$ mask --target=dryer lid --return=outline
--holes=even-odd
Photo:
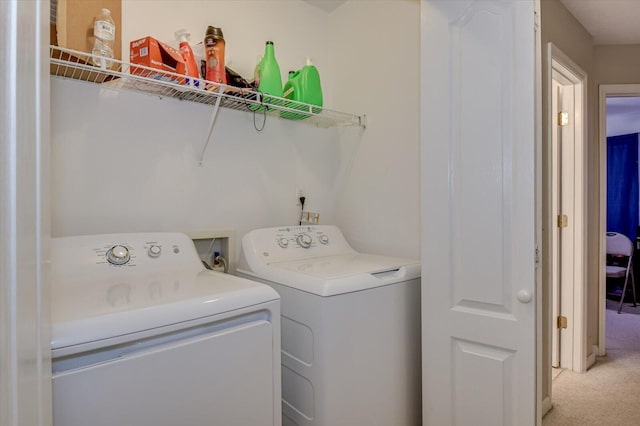
[[[57,349],[126,335],[200,318],[219,314],[278,299],[278,294],[267,286],[219,272],[205,270],[188,235],[173,233],[146,233],[142,234],[112,234],[57,238],[52,239],[52,276],[51,297],[52,349]],[[115,246],[127,248],[128,260],[119,266],[108,262],[108,250]]]
[[[138,277],[134,279],[114,281],[97,279],[90,283],[78,281],[55,285],[52,291],[52,350],[117,337],[185,322],[198,318],[209,317],[279,299],[278,293],[267,286],[223,273],[203,270],[192,274],[168,274],[161,276]]]

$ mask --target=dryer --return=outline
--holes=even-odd
[[[290,426],[419,426],[421,422],[420,264],[415,260],[357,253],[349,244],[336,226],[285,226],[251,231],[242,240],[245,268],[237,270],[240,275],[265,283],[274,288],[281,296],[282,328],[282,391],[283,425]]]
[[[189,237],[178,233],[139,233],[52,238],[52,332],[53,410],[55,426],[102,426],[125,425],[145,426],[206,425],[244,426],[251,425],[277,426],[281,425],[280,389],[280,303],[278,294],[268,286],[222,273],[205,270]]]

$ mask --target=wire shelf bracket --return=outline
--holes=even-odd
[[[217,118],[222,97],[220,95],[216,100],[213,111],[212,115],[211,124],[207,137],[203,145],[200,155],[198,163],[201,167],[203,165],[203,161],[205,153],[212,136],[214,127],[215,127],[215,123]],[[221,92],[223,90],[222,87],[218,90]]]

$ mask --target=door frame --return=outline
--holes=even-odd
[[[0,424],[8,426],[50,426],[52,422],[51,365],[50,361],[49,258],[50,219],[49,192],[50,89],[48,48],[50,31],[50,0],[34,1],[0,1],[0,94],[0,207]]]
[[[588,76],[577,64],[552,43],[547,43],[548,70],[547,105],[550,115],[552,110],[552,83],[554,70],[565,78],[574,86],[574,120],[575,160],[573,164],[574,172],[574,196],[573,215],[568,222],[573,225],[573,283],[562,283],[560,290],[569,323],[572,324],[570,343],[571,356],[560,356],[561,360],[569,360],[569,365],[561,366],[577,372],[585,372],[589,365],[587,358],[587,322],[586,313],[587,295],[585,283],[586,273],[586,252],[585,241],[587,217],[586,200],[584,196],[586,163],[587,163],[586,137],[587,133],[587,98]],[[547,140],[549,141],[546,152],[548,168],[547,173],[551,175],[551,161],[553,154],[551,141],[555,117],[549,117],[547,129]],[[557,226],[555,222],[556,216],[551,212],[547,216],[547,238],[549,243],[548,247],[553,247],[551,241],[552,229]],[[554,192],[552,187],[548,187],[546,196],[549,207]],[[547,268],[547,281],[553,283],[552,268]],[[549,329],[549,352],[552,347],[552,333]],[[553,250],[546,258],[551,260],[554,255]],[[555,320],[551,317],[550,326],[555,327]],[[550,316],[552,311],[550,306],[548,311]]]
[[[607,178],[606,174],[607,164],[606,109],[606,97],[640,97],[640,84],[601,84],[599,88],[599,155],[600,159],[599,166],[600,171],[599,176],[599,218],[600,216],[598,238],[599,256],[598,267],[599,265],[598,310],[599,319],[598,328],[598,355],[603,357],[606,353],[606,270],[605,266],[606,260],[606,239],[604,236],[606,232],[607,214],[606,208],[607,192]]]

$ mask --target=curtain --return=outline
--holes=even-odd
[[[616,136],[607,138],[607,230],[624,234],[634,241],[636,236],[636,231],[639,221],[638,153],[638,133]]]

